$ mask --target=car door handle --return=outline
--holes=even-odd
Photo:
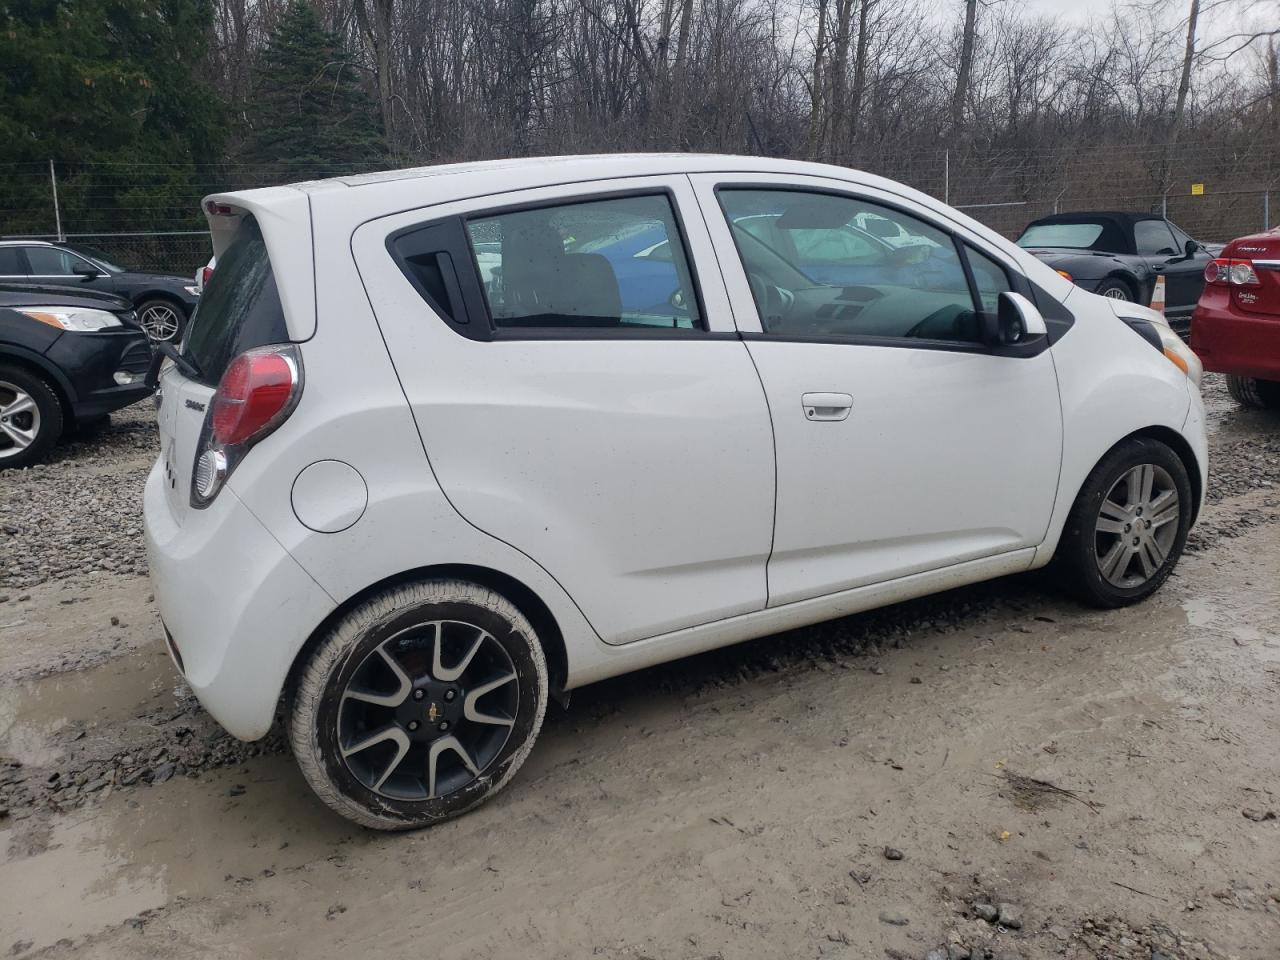
[[[807,419],[817,421],[841,421],[847,418],[852,408],[853,398],[847,393],[813,392],[802,394],[802,408]]]

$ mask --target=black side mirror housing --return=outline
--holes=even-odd
[[[80,277],[85,281],[96,279],[101,272],[87,264],[75,264],[72,268],[72,273]]]
[[[1184,253],[1186,258],[1189,259],[1193,257],[1198,250],[1202,249],[1202,245],[1196,241],[1188,239],[1184,246]]]

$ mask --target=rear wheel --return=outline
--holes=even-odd
[[[1178,561],[1184,547],[1194,503],[1192,489],[1186,467],[1174,451],[1161,442],[1147,438],[1131,438],[1114,447],[1091,472],[1073,505],[1055,557],[1078,594],[1088,603],[1106,608],[1128,605],[1146,598],[1165,581]]]
[[[1280,409],[1280,382],[1247,377],[1228,375],[1226,379],[1228,391],[1233,398],[1243,406],[1255,409]]]
[[[153,299],[144,302],[137,307],[137,322],[145,334],[154,342],[167,342],[179,340],[185,318],[184,311],[176,304],[166,299]]]
[[[43,379],[22,367],[0,364],[0,469],[25,467],[40,461],[59,438],[63,429],[63,413],[59,398]]]
[[[289,714],[289,739],[303,775],[325,804],[348,819],[374,829],[399,830],[426,826],[466,812],[502,789],[526,758],[542,723],[549,693],[545,658],[532,626],[513,604],[489,588],[461,581],[442,580],[413,583],[387,590],[356,607],[334,625],[312,653],[296,679]]]

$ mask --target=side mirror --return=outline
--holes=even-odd
[[[1184,246],[1184,252],[1185,258],[1190,259],[1203,247],[1196,241],[1188,239]]]
[[[1024,295],[1003,291],[999,296],[996,314],[982,313],[983,327],[983,341],[987,346],[995,349],[1021,346],[1032,343],[1042,337],[1047,336],[1047,329],[1044,319],[1036,307]]]
[[[95,279],[100,275],[100,271],[86,263],[81,262],[72,265],[72,273],[80,277],[85,281]]]

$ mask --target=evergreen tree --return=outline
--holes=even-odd
[[[47,163],[56,161],[65,229],[81,232],[180,227],[179,219],[199,217],[197,202],[214,163],[221,159],[224,126],[220,105],[209,89],[193,78],[192,67],[203,55],[213,11],[209,0],[27,0],[0,5],[0,234],[51,233],[54,222]]]
[[[386,164],[388,152],[375,103],[361,85],[357,67],[336,36],[326,31],[308,0],[293,0],[269,41],[257,71],[254,94],[246,110],[250,129],[239,158],[245,164],[288,164],[281,172],[299,177],[322,177]]]

